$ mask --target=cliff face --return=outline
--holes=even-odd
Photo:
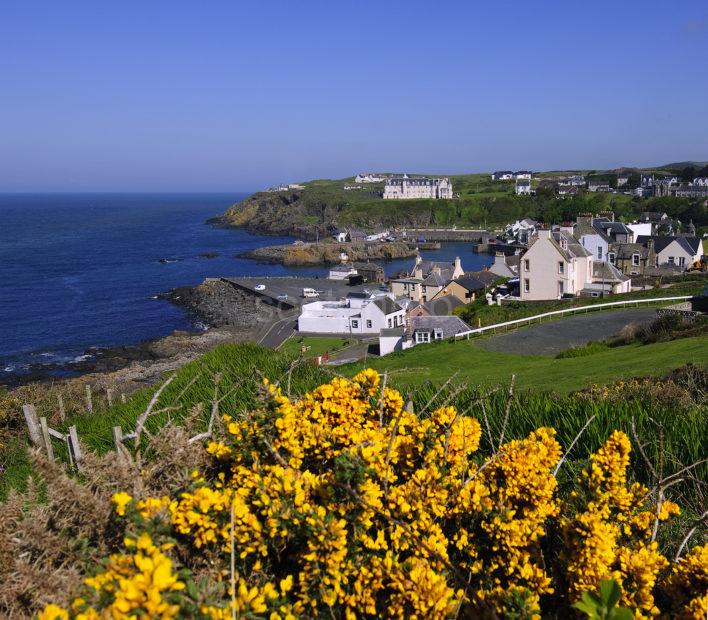
[[[308,239],[314,238],[318,233],[324,235],[336,225],[337,218],[344,205],[336,202],[321,202],[304,199],[301,191],[267,193],[261,192],[255,194],[228,209],[222,216],[210,221],[219,225],[243,227],[253,233],[277,235],[291,235]]]
[[[306,239],[328,236],[333,229],[351,227],[366,230],[376,230],[387,227],[426,227],[432,224],[434,217],[430,204],[417,204],[413,201],[406,201],[403,205],[377,199],[361,202],[349,202],[350,197],[340,192],[322,192],[307,190],[271,193],[260,192],[231,207],[223,215],[209,221],[215,225],[244,227],[252,233],[278,235],[291,235]]]
[[[346,253],[351,261],[361,262],[412,257],[417,253],[405,243],[396,242],[386,243],[355,243],[311,243],[273,246],[258,248],[243,255],[244,257],[266,262],[295,266],[322,264],[336,264],[340,262],[340,252]]]

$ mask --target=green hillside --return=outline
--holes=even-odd
[[[388,227],[434,227],[495,228],[524,217],[530,217],[546,223],[555,223],[575,218],[578,213],[612,210],[620,220],[633,220],[644,210],[664,211],[686,223],[692,219],[697,227],[708,226],[707,207],[701,201],[683,198],[641,198],[623,194],[585,193],[572,197],[557,197],[553,186],[558,177],[578,171],[535,173],[532,185],[536,190],[535,196],[515,196],[513,181],[492,181],[489,174],[450,175],[456,198],[449,200],[383,200],[380,196],[384,183],[356,186],[353,177],[335,180],[323,179],[305,183],[305,189],[276,192],[260,192],[235,205],[214,221],[226,225],[243,226],[254,232],[273,234],[293,234],[308,238],[327,236],[333,227],[350,227],[372,230]],[[580,171],[593,177],[614,179],[614,171]],[[358,188],[345,190],[346,185]]]

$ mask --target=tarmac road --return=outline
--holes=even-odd
[[[572,316],[526,327],[514,331],[485,338],[479,341],[479,346],[491,351],[514,353],[525,355],[555,355],[571,347],[583,345],[591,341],[603,340],[618,334],[627,324],[648,324],[656,317],[656,308],[643,308],[641,309],[626,309],[615,311],[600,311]]]

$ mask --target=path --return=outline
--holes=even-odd
[[[617,334],[628,324],[645,324],[651,322],[656,316],[656,308],[636,308],[575,315],[518,329],[514,331],[478,340],[479,346],[490,351],[517,353],[524,355],[555,355],[571,347],[583,345],[591,341],[603,340]]]

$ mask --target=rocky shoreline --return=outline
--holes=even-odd
[[[7,377],[0,385],[12,389],[31,383],[66,381],[87,381],[104,386],[119,385],[125,391],[158,381],[163,373],[178,368],[220,344],[254,341],[276,316],[277,309],[262,302],[255,297],[220,280],[209,280],[195,287],[180,287],[165,293],[161,297],[185,308],[195,320],[208,326],[206,330],[196,332],[176,331],[167,336],[131,345],[89,349],[76,361],[59,364],[35,364],[26,375]]]
[[[342,253],[346,254],[350,261],[362,262],[382,260],[384,261],[402,258],[408,258],[416,255],[416,249],[405,242],[379,242],[375,243],[355,242],[338,243],[334,242],[304,243],[300,241],[287,245],[279,245],[262,247],[243,253],[241,257],[269,263],[278,263],[288,266],[332,265],[340,263]]]

